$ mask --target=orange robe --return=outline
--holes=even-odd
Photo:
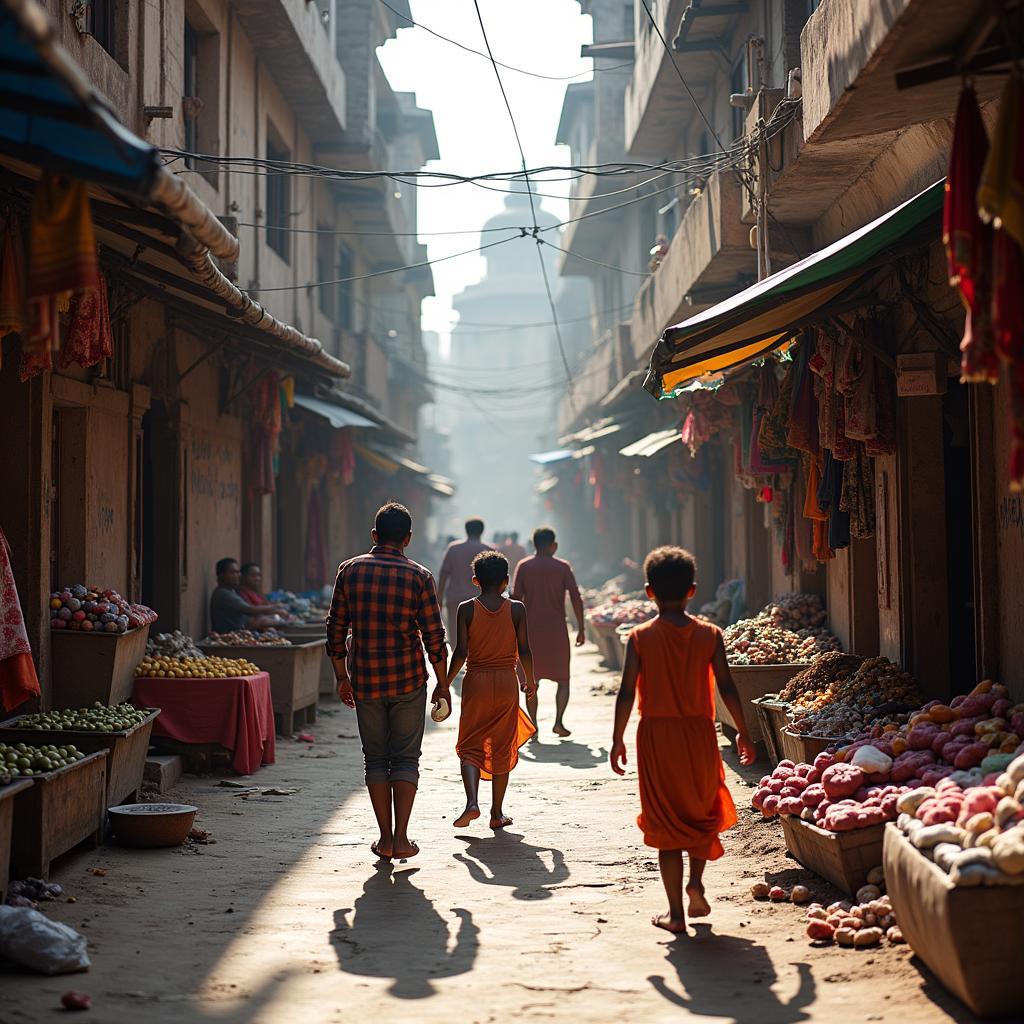
[[[641,663],[637,683],[640,719],[637,736],[637,756],[641,809],[637,821],[647,845],[662,850],[683,850],[700,859],[715,860],[724,854],[718,834],[737,823],[736,809],[727,787],[714,721],[714,678],[711,664],[721,630],[693,619],[685,626],[674,625],[658,617],[633,629],[630,639]]]
[[[459,733],[456,748],[460,760],[476,765],[484,779],[510,772],[518,762],[518,749],[537,731],[519,704],[519,683],[516,672],[518,644],[510,600],[505,599],[497,611],[490,611],[476,598],[468,633],[467,670],[463,683]]]

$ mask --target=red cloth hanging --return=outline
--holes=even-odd
[[[66,368],[74,362],[85,368],[95,365],[113,356],[113,337],[109,314],[107,284],[101,273],[99,287],[75,294],[71,301],[68,331],[60,350],[59,367]]]
[[[0,528],[0,703],[5,711],[10,711],[32,697],[40,695],[40,687],[31,653],[31,649],[13,573],[10,557],[10,550],[5,536]]]

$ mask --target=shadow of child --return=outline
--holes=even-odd
[[[607,763],[608,751],[602,748],[593,748],[589,745],[572,740],[563,739],[552,744],[535,741],[528,744],[520,752],[520,758],[525,761],[530,761],[541,764],[555,764],[578,770],[588,770]]]
[[[692,937],[680,937],[667,945],[667,960],[675,970],[685,995],[675,991],[662,976],[649,976],[648,980],[657,992],[670,1002],[692,1014],[732,1020],[739,1024],[756,1021],[760,1024],[793,1024],[810,1018],[804,1009],[814,1003],[816,988],[809,964],[795,963],[799,978],[799,988],[795,995],[784,1004],[771,989],[778,976],[767,950],[753,941],[735,936],[715,935],[708,924],[697,924]]]
[[[435,995],[431,980],[467,973],[472,967],[479,949],[479,931],[467,909],[451,908],[458,923],[451,950],[449,923],[411,879],[417,868],[396,872],[391,864],[383,864],[365,881],[362,895],[355,901],[354,916],[349,920],[352,909],[340,909],[334,913],[335,927],[328,937],[338,957],[340,970],[356,975],[394,979],[389,994],[409,1000]]]
[[[466,866],[473,880],[481,884],[510,887],[514,898],[526,900],[548,898],[551,894],[549,886],[564,882],[570,874],[562,851],[554,848],[533,846],[524,842],[522,835],[510,832],[506,829],[495,833],[494,837],[457,836],[468,845],[465,853],[455,853],[454,858]],[[546,863],[545,854],[549,855],[551,866]]]

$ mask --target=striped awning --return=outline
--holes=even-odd
[[[834,243],[679,324],[666,329],[655,348],[643,387],[660,400],[677,396],[688,382],[706,375],[730,370],[762,357],[784,345],[824,307],[859,282],[867,272],[896,257],[896,251],[920,235],[922,244],[932,234],[932,221],[943,208],[944,179],[875,220]]]

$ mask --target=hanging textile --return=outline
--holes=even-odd
[[[812,522],[812,549],[814,557],[820,562],[824,562],[834,557],[834,551],[829,544],[829,513],[822,506],[819,499],[822,483],[822,456],[805,456],[806,482],[805,500],[803,510],[803,516]]]
[[[275,493],[279,436],[282,424],[282,416],[278,372],[269,370],[252,387],[250,395],[250,492],[255,496]]]
[[[810,361],[814,353],[814,335],[806,330],[801,333],[794,360],[792,399],[789,412],[790,424],[787,436],[788,446],[817,456],[819,449],[818,410],[810,368]]]
[[[0,702],[4,711],[10,711],[32,697],[40,695],[40,687],[32,657],[30,645],[14,577],[10,549],[2,529],[0,529]]]
[[[843,354],[843,360],[836,386],[844,398],[845,436],[851,440],[862,441],[874,438],[877,434],[877,427],[875,395],[875,358],[862,342],[861,337],[866,331],[864,318],[858,317],[855,322],[854,333],[848,341]]]
[[[76,363],[86,369],[113,356],[113,337],[109,314],[107,284],[101,273],[98,288],[75,294],[71,300],[68,330],[60,350],[59,365],[62,369]]]
[[[840,506],[842,493],[845,463],[836,459],[831,451],[825,451],[821,479],[817,494],[819,507],[828,514],[828,545],[833,551],[848,547],[850,542],[850,517],[848,512],[842,510]]]
[[[995,342],[991,321],[991,256],[992,230],[979,216],[977,195],[989,147],[988,139],[973,88],[966,86],[962,91],[958,105],[945,192],[943,220],[943,239],[947,252],[949,283],[958,289],[966,311],[964,333],[961,343],[961,379],[965,381],[996,383],[999,377],[999,365],[995,353]]]
[[[793,512],[793,530],[795,557],[802,566],[807,567],[813,566],[815,559],[813,543],[813,531],[812,524],[806,513],[808,495],[807,464],[811,457],[804,454],[798,462],[795,471],[791,505]]]
[[[858,444],[856,458],[844,464],[844,468],[839,506],[840,510],[849,514],[850,533],[853,538],[869,538],[875,534],[874,474],[874,460],[866,455],[863,444]]]
[[[789,420],[789,412],[792,402],[794,363],[790,362],[787,366],[782,381],[778,385],[774,404],[762,423],[760,437],[761,448],[774,458],[796,459],[797,452],[788,445],[787,439]]]
[[[25,326],[25,288],[24,243],[17,217],[11,212],[5,219],[0,247],[0,341],[10,333],[20,334]],[[0,349],[0,363],[2,363],[2,349]]]
[[[349,428],[331,431],[329,462],[330,471],[335,475],[340,477],[342,483],[346,486],[351,486],[354,481],[356,464],[356,457]]]

